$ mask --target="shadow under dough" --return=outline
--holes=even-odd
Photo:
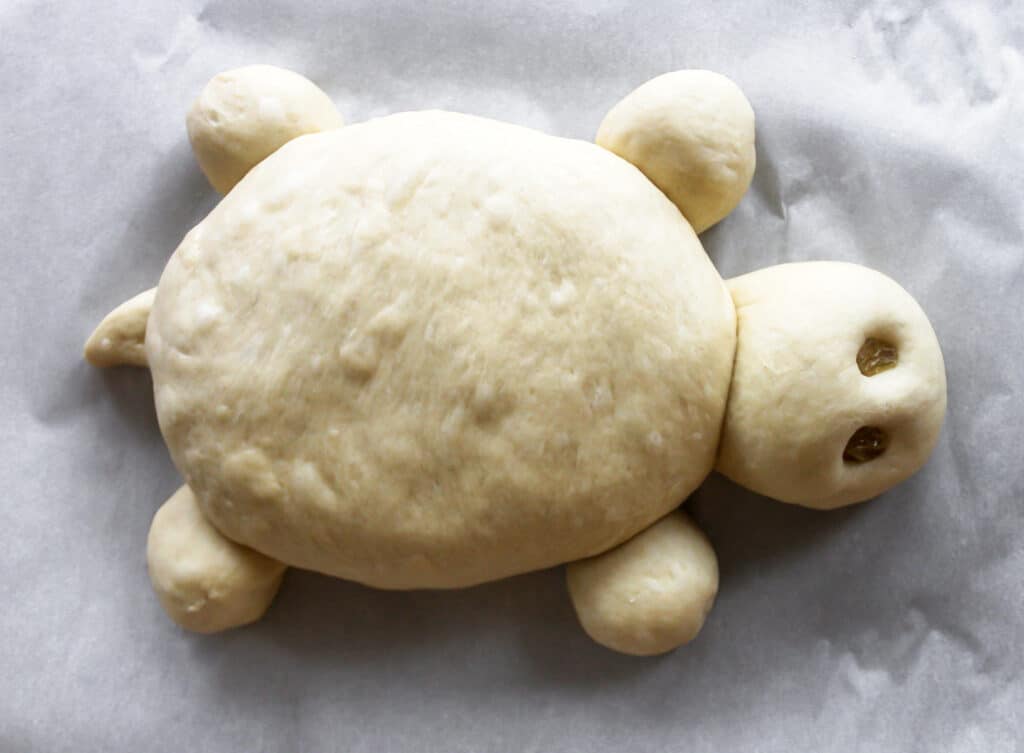
[[[863,512],[863,505],[854,505],[834,510],[817,510],[774,501],[739,486],[718,473],[713,473],[689,500],[688,509],[711,540],[718,557],[722,580],[741,579],[754,567],[762,568],[781,558],[800,557],[802,551],[811,546],[818,547],[836,535],[854,518]]]

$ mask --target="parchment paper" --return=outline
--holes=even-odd
[[[1024,483],[1022,479],[1024,112],[1024,11],[1018,2],[581,2],[577,3],[399,2],[6,2],[0,8],[0,312],[0,482],[0,751],[370,751],[688,751],[1023,751]],[[718,550],[722,574],[720,598],[698,641],[659,660],[622,657],[592,644],[577,625],[558,570],[458,592],[385,593],[293,570],[264,622],[213,638],[185,634],[166,619],[150,589],[143,555],[152,513],[180,483],[157,430],[147,372],[128,368],[101,373],[83,364],[80,345],[108,309],[154,283],[177,242],[216,202],[190,155],[182,120],[187,105],[214,72],[253,61],[299,69],[325,88],[351,122],[392,111],[438,107],[497,117],[563,135],[591,138],[606,109],[643,80],[672,69],[705,66],[740,83],[758,114],[758,169],[751,192],[735,214],[703,239],[726,277],[781,261],[823,258],[862,262],[895,277],[922,303],[939,335],[948,368],[950,408],[942,439],[926,470],[879,500],[843,512],[817,513],[763,500],[713,476],[690,504]]]

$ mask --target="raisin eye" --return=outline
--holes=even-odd
[[[875,427],[866,426],[858,428],[848,441],[843,453],[843,462],[858,464],[870,461],[882,455],[888,447],[889,441],[888,435],[881,429]]]
[[[856,357],[858,368],[863,375],[870,377],[895,367],[898,360],[898,352],[896,347],[890,343],[873,337],[868,337],[859,350]]]

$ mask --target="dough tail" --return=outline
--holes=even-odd
[[[109,367],[119,365],[148,366],[144,346],[147,322],[156,291],[154,287],[134,297],[120,305],[104,318],[86,342],[84,349],[84,356],[89,363],[97,367]]]

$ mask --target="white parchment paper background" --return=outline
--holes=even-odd
[[[1024,61],[1024,8],[1017,2],[582,2],[578,3],[398,2],[6,2],[0,15],[0,751],[47,751],[671,751],[1024,751],[1024,479],[1024,248]],[[158,435],[147,373],[128,369],[101,373],[84,366],[79,348],[108,309],[154,282],[179,240],[216,202],[190,155],[183,125],[184,108],[212,74],[249,62],[270,62],[303,71],[332,95],[350,122],[403,109],[442,107],[506,119],[562,135],[591,138],[605,110],[637,84],[669,69],[707,66],[740,83],[758,114],[758,168],[752,191],[732,218],[705,236],[706,246],[726,277],[780,261],[822,258],[859,261],[892,275],[913,293],[930,315],[947,357],[950,409],[943,437],[928,467],[910,482],[866,506],[825,515],[771,503],[713,477],[691,503],[719,552],[723,579],[717,605],[697,643],[661,659],[627,659],[592,644],[577,626],[558,570],[455,593],[385,593],[293,570],[265,621],[215,638],[184,634],[165,617],[150,590],[144,563],[145,536],[155,508],[180,484]]]

